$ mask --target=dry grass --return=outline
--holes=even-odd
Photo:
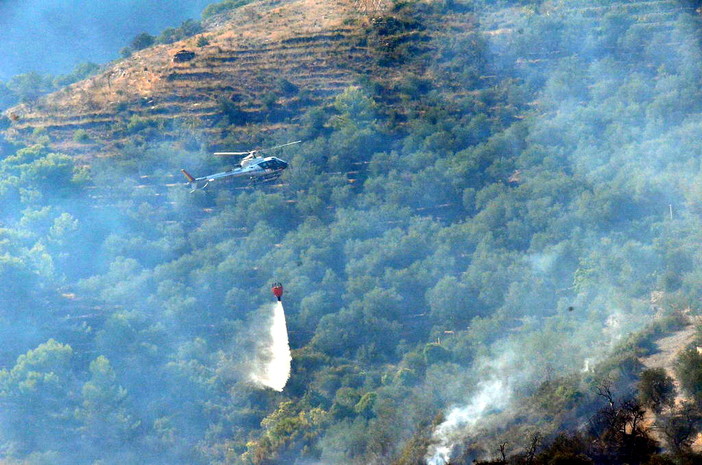
[[[9,138],[24,139],[37,127],[47,128],[55,144],[72,151],[91,150],[92,144],[71,144],[70,139],[75,129],[85,129],[93,141],[112,141],[119,136],[112,130],[116,123],[124,122],[134,115],[159,120],[172,120],[188,116],[210,118],[217,114],[218,100],[234,93],[249,96],[243,107],[256,111],[263,95],[272,90],[278,78],[285,77],[306,90],[323,95],[332,94],[352,82],[353,76],[341,67],[339,57],[345,54],[348,60],[349,37],[358,31],[358,26],[350,26],[359,15],[354,0],[265,0],[236,9],[227,20],[201,33],[210,41],[205,47],[196,47],[198,35],[170,45],[160,45],[135,53],[131,57],[114,62],[101,73],[43,98],[31,105],[21,105],[10,110],[14,121],[7,133]],[[173,57],[180,49],[193,50],[197,55],[191,62],[173,63]]]

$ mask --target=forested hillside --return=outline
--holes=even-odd
[[[698,463],[694,441],[701,426],[702,362],[697,337],[669,364],[646,366],[659,338],[695,324],[702,295],[702,168],[702,23],[696,2],[677,0],[627,1],[562,1],[396,0],[371,9],[343,0],[328,0],[304,38],[289,35],[313,19],[301,13],[292,20],[280,12],[310,12],[318,3],[311,0],[244,2],[225,1],[209,11],[219,19],[181,42],[216,48],[232,62],[204,59],[172,69],[171,45],[153,44],[54,94],[36,93],[4,112],[0,167],[0,455],[6,464],[470,464],[475,460],[496,463]],[[211,149],[243,150],[303,140],[275,154],[292,163],[279,182],[262,186],[215,185],[191,192],[178,170],[206,175],[229,167]],[[251,369],[266,353],[272,282],[282,282],[292,356],[292,375],[281,393],[252,383]],[[213,75],[233,72],[226,63],[257,70],[231,76],[216,98],[201,98],[204,87],[224,82]],[[177,75],[151,87],[128,77],[146,69]],[[320,53],[298,70],[290,65],[305,49]],[[237,33],[251,39],[244,51]],[[331,50],[350,52],[334,60]],[[253,35],[263,19],[264,35]]]

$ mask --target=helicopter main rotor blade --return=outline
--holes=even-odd
[[[248,151],[246,152],[214,152],[215,157],[216,156],[245,156],[255,152],[257,151]]]
[[[279,148],[285,147],[290,145],[297,144],[303,142],[300,140],[296,141],[290,142],[287,143],[271,147],[258,150],[255,151],[260,152],[262,152],[272,150]]]
[[[251,155],[262,152],[266,152],[272,150],[284,147],[295,144],[301,143],[303,141],[299,140],[297,141],[289,142],[284,144],[262,149],[256,149],[248,151],[236,152],[215,152],[214,155],[217,156],[244,156]]]

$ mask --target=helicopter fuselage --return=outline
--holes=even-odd
[[[267,182],[277,179],[289,165],[287,162],[276,157],[257,157],[253,156],[242,159],[241,164],[231,170],[215,173],[207,176],[195,178],[184,170],[181,170],[188,180],[188,184],[193,191],[197,189],[205,189],[210,183],[243,179],[252,183]]]

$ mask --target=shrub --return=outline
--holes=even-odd
[[[186,38],[191,37],[202,32],[203,30],[202,24],[198,21],[188,19],[182,23],[179,27],[175,28],[171,27],[166,29],[160,34],[156,40],[157,43],[162,44],[170,44]],[[201,45],[198,43],[199,48],[200,47],[208,44]],[[204,38],[199,38],[198,41],[202,39]]]
[[[128,124],[126,128],[129,133],[135,133],[155,125],[156,123],[154,120],[136,115],[133,115],[130,119]]]
[[[129,47],[134,51],[142,50],[151,46],[156,42],[156,38],[153,36],[145,32],[144,32],[137,35],[132,41]]]
[[[280,78],[277,82],[277,87],[283,95],[296,95],[299,91],[299,87],[284,78]]]
[[[682,389],[699,401],[702,397],[702,356],[696,348],[688,348],[681,353],[678,357],[675,364],[675,370],[681,385]]]
[[[84,143],[89,141],[91,139],[90,138],[86,130],[82,129],[77,129],[73,134],[73,140],[76,142]]]
[[[207,6],[203,11],[202,16],[203,19],[207,19],[212,17],[216,15],[222,14],[250,3],[251,0],[224,0],[224,1],[217,3],[212,4]]]
[[[675,388],[672,379],[663,368],[652,368],[643,371],[641,375],[638,387],[639,391],[639,399],[644,406],[648,407],[657,412],[661,411],[663,407],[671,407],[674,402]]]
[[[244,125],[247,121],[247,113],[242,110],[233,102],[230,99],[222,98],[218,101],[218,105],[221,111],[227,119],[230,124],[237,125]]]

